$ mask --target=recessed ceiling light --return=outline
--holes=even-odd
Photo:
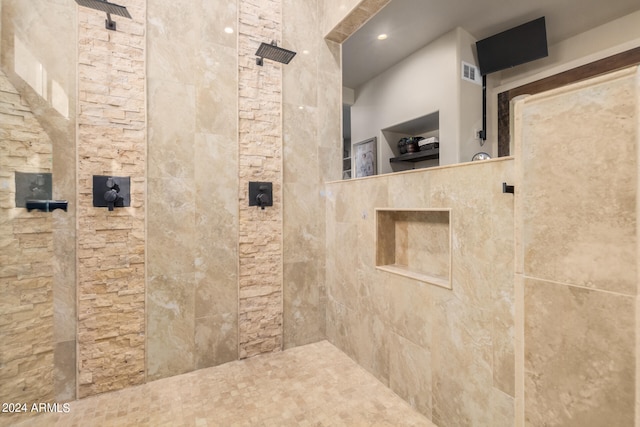
[[[230,34],[234,32],[233,28],[229,27],[225,27],[224,29],[225,33]]]
[[[384,40],[388,38],[388,35],[384,33],[380,34],[377,37],[378,40]]]
[[[310,53],[309,50],[303,50],[302,53],[305,54],[305,55]]]

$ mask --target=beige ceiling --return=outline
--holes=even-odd
[[[387,69],[438,37],[457,27],[461,27],[479,40],[541,16],[546,16],[547,38],[550,45],[640,9],[640,0],[440,0],[390,0],[392,1],[343,44],[343,86],[354,88]],[[382,33],[388,34],[388,39],[379,42],[376,37]]]

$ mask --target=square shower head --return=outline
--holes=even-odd
[[[128,18],[132,18],[128,11],[127,11],[126,7],[122,6],[116,4],[101,0],[75,0],[78,5],[88,7],[97,10],[105,12],[108,14],[112,14],[122,16]]]
[[[279,62],[287,65],[296,54],[295,52],[285,49],[279,47],[273,42],[269,44],[263,42],[259,47],[255,55],[258,56],[257,63],[258,65],[262,65],[262,59],[265,58]]]

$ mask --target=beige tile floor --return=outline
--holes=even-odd
[[[148,383],[143,385],[84,399],[70,404],[70,412],[66,414],[42,414],[18,422],[22,426],[154,426],[279,426],[419,426],[436,427],[428,419],[415,411],[404,401],[327,341],[317,343],[252,358]],[[11,425],[20,420],[13,418]]]

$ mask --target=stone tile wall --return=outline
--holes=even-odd
[[[145,211],[146,138],[145,57],[145,1],[129,0],[126,5],[133,19],[116,17],[117,31],[105,30],[105,14],[85,8],[78,8],[78,100],[79,104],[77,140],[78,160],[77,254],[78,330],[78,398],[143,383],[145,379]],[[92,175],[109,175],[131,177],[131,207],[110,210],[92,207]]]
[[[331,183],[326,185],[327,197],[327,338],[439,426],[513,426],[514,408],[514,366],[513,215],[513,195],[502,193],[501,183],[513,181],[513,160],[508,158]],[[376,269],[376,237],[375,208],[413,209],[434,208],[450,208],[452,242],[452,289],[447,289]]]
[[[0,296],[0,398],[0,402],[29,402],[52,401],[54,397],[53,298],[53,216],[64,212],[47,213],[16,208],[14,172],[52,172],[52,143],[28,105],[2,71],[0,72],[0,138],[2,142],[0,146]],[[8,415],[2,413],[4,421]]]
[[[237,73],[237,2],[217,0],[184,4],[161,1],[148,3],[148,162],[148,203],[150,214],[147,223],[147,311],[148,331],[147,364],[148,380],[154,380],[238,359],[238,278],[238,218]],[[224,32],[225,27],[231,28],[232,33]]]
[[[637,384],[637,305],[639,264],[638,243],[639,138],[640,72],[636,67],[524,99],[516,105],[515,140],[517,169],[516,196],[517,240],[516,275],[518,334],[517,414],[516,425],[574,426],[636,426]]]
[[[325,218],[323,190],[325,181],[340,178],[335,169],[340,163],[340,87],[334,83],[340,80],[339,57],[340,45],[324,41],[321,34],[321,14],[317,1],[297,2],[293,0],[286,0],[283,4],[283,39],[287,41],[287,47],[298,53],[291,63],[283,67],[283,251],[284,348],[288,348],[324,339],[326,292],[324,285],[324,224]]]
[[[243,337],[256,341],[242,356],[281,348],[283,328],[289,346],[316,341],[324,336],[323,268],[324,232],[322,182],[340,177],[340,88],[332,84],[339,80],[339,45],[325,42],[319,34],[315,2],[291,5],[280,18],[278,3],[250,1],[241,6],[246,18],[238,28],[239,4],[217,1],[178,12],[160,2],[149,6],[149,203],[155,213],[148,220],[148,260],[149,378],[159,378],[238,358],[238,283],[243,282]],[[255,52],[260,42],[273,40],[299,53],[287,67],[267,60],[261,68],[255,64]],[[272,181],[275,187],[275,206],[263,210],[248,207],[247,190],[248,181]],[[257,336],[265,320],[266,337]],[[241,54],[237,52],[239,37],[245,45]],[[227,26],[235,30],[231,35],[221,31]],[[311,55],[302,53],[311,44]],[[240,253],[242,278],[238,277]],[[286,107],[279,104],[287,96]],[[167,210],[166,200],[173,200]]]
[[[265,352],[276,351],[282,349],[282,304],[282,211],[283,207],[282,190],[282,64],[266,59],[263,66],[257,66],[255,53],[261,42],[269,43],[273,40],[282,45],[282,4],[280,0],[244,0],[239,3],[238,51],[239,81],[238,101],[239,121],[238,147],[239,151],[239,288],[239,357],[244,358]],[[273,183],[273,206],[263,209],[248,206],[248,185],[249,181],[268,182]]]

